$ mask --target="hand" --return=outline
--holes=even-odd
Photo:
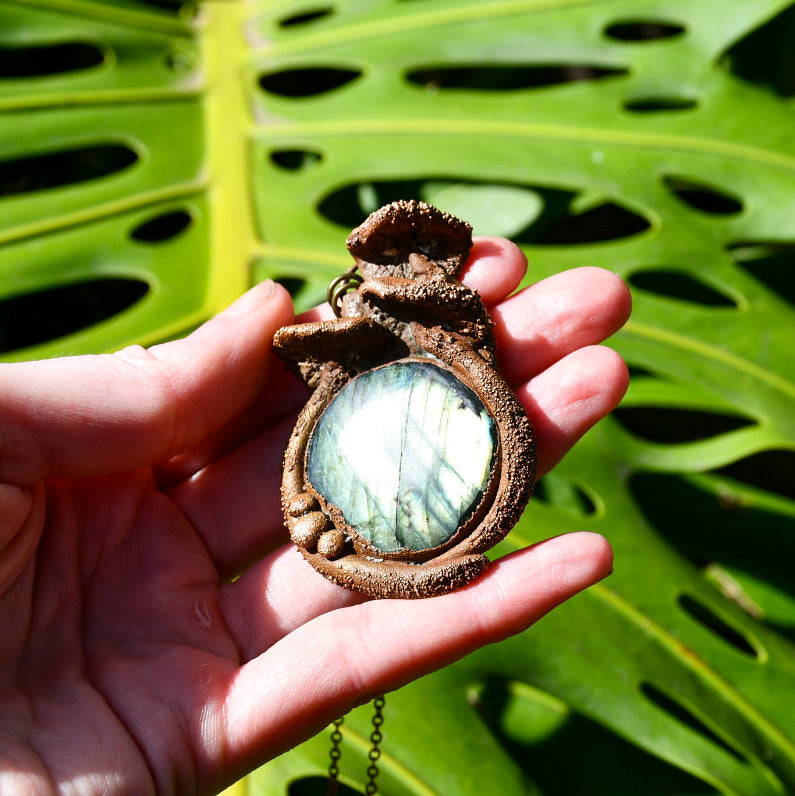
[[[289,297],[280,286],[264,282],[187,338],[144,350],[135,346],[115,354],[0,365],[0,793],[210,793],[309,736],[369,697],[400,686],[487,644],[523,630],[556,605],[609,573],[613,556],[603,537],[582,533],[566,534],[499,560],[472,585],[456,593],[418,601],[367,601],[326,581],[287,543],[279,504],[280,458],[296,412],[308,395],[271,355],[269,343],[276,328],[294,321]],[[508,299],[527,267],[520,250],[500,238],[478,239],[463,280],[480,291],[496,322],[503,372],[520,397],[536,430],[541,473],[547,471],[583,433],[617,403],[627,386],[626,368],[616,353],[596,344],[617,330],[629,316],[629,292],[618,278],[600,269],[580,268],[545,280]]]

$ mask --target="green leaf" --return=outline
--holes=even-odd
[[[422,199],[461,218],[467,219],[472,226],[475,235],[496,235],[510,237],[519,233],[533,222],[539,215],[543,207],[543,201],[537,192],[518,187],[506,186],[471,185],[458,183],[426,182],[421,192]]]
[[[783,794],[795,790],[795,714],[785,696],[795,691],[795,593],[790,564],[795,553],[795,358],[795,254],[792,37],[795,33],[794,5],[783,0],[588,0],[337,0],[333,2],[209,0],[196,15],[190,3],[132,0],[0,0],[0,352],[10,360],[154,342],[195,326],[260,278],[283,279],[302,310],[323,299],[328,281],[348,266],[344,237],[375,206],[395,198],[427,198],[471,221],[479,234],[510,234],[531,260],[526,284],[574,265],[598,265],[619,273],[632,285],[636,307],[628,327],[611,341],[633,367],[632,387],[620,411],[589,434],[539,487],[537,496],[500,553],[576,527],[605,533],[616,550],[616,574],[522,633],[387,697],[382,782],[385,793],[436,793]],[[249,793],[285,794],[289,783],[322,794],[329,739],[322,734],[250,776]],[[370,709],[363,707],[346,720],[342,778],[363,786]],[[53,307],[83,299],[85,284],[99,300],[64,326],[46,326]]]

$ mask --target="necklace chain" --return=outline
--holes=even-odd
[[[330,761],[328,772],[328,796],[337,796],[338,792],[338,783],[339,769],[338,762],[341,756],[341,752],[339,745],[342,739],[341,727],[344,721],[344,717],[340,717],[333,722],[333,728],[331,734],[331,748],[329,753]]]
[[[373,729],[369,737],[370,743],[370,748],[368,752],[369,765],[366,771],[368,779],[365,790],[366,796],[377,796],[378,792],[377,780],[379,773],[378,762],[381,755],[380,745],[383,739],[381,728],[384,722],[383,710],[385,703],[384,695],[373,699],[374,712],[371,720]],[[341,755],[340,744],[342,740],[342,734],[341,730],[345,717],[340,717],[333,722],[330,738],[331,746],[329,753],[328,782],[327,796],[338,796],[339,782],[339,762]]]
[[[380,729],[384,722],[383,711],[385,699],[382,695],[373,700],[374,713],[372,720],[373,731],[370,736],[371,747],[368,753],[370,764],[367,769],[368,780],[365,791],[366,796],[372,796],[377,793],[378,789],[376,781],[379,773],[379,769],[377,763],[381,755],[380,744],[383,738]]]

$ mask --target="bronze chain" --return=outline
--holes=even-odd
[[[369,738],[371,746],[368,752],[369,765],[366,772],[368,779],[365,790],[366,796],[376,796],[378,792],[377,778],[379,774],[378,761],[381,755],[380,745],[383,739],[381,728],[384,722],[383,711],[385,700],[384,696],[379,696],[373,700],[374,713],[372,719],[373,729]],[[344,716],[335,720],[332,725],[332,731],[330,736],[331,748],[329,753],[330,763],[328,769],[328,783],[327,796],[337,796],[339,784],[339,760],[341,756],[340,744],[342,740],[341,728],[344,720]]]
[[[381,755],[380,744],[383,738],[380,729],[384,722],[383,711],[385,699],[382,695],[373,700],[374,712],[372,719],[373,730],[370,736],[371,747],[368,753],[370,764],[367,770],[368,780],[365,791],[366,796],[372,796],[378,792],[378,787],[376,782],[379,772],[377,763]]]
[[[344,717],[340,717],[333,722],[333,729],[331,735],[331,741],[332,745],[329,753],[330,761],[328,772],[328,796],[337,796],[338,792],[338,783],[339,769],[338,762],[341,756],[339,745],[342,739],[342,734],[340,729],[344,721]]]

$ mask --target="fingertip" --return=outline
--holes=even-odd
[[[509,259],[523,268],[527,268],[527,258],[521,248],[514,242],[502,236],[486,235],[473,237],[473,242],[468,261],[484,257],[493,256]]]
[[[295,318],[295,312],[292,297],[286,288],[281,284],[267,280],[271,284],[261,283],[263,292],[261,308],[267,315],[270,321],[268,325],[271,339],[277,328],[293,323]]]
[[[185,340],[189,345],[200,341],[210,347],[195,349],[197,355],[207,354],[211,350],[234,343],[235,349],[252,351],[257,348],[261,354],[263,348],[269,346],[275,332],[279,327],[292,323],[294,316],[292,300],[287,290],[281,285],[269,279],[254,285],[226,308],[192,332]],[[155,346],[150,350],[159,352],[162,346]]]
[[[517,245],[505,238],[492,236],[475,237],[469,257],[461,275],[461,281],[478,292],[486,305],[491,305],[503,299],[516,289],[525,275],[528,264],[525,254]]]
[[[630,317],[633,303],[632,294],[628,285],[620,275],[607,269],[595,267],[586,267],[590,270],[598,272],[603,285],[603,294],[612,299],[611,303],[613,311],[613,321],[616,328],[622,327]]]
[[[632,301],[628,287],[618,275],[603,268],[584,266],[557,273],[540,281],[513,295],[491,310],[495,323],[501,367],[509,383],[517,384],[536,375],[578,349],[598,343],[612,336],[624,325],[631,311]]]
[[[266,301],[274,295],[276,286],[272,279],[268,279],[255,285],[244,293],[224,310],[222,314],[228,317],[236,317],[243,316],[257,309]]]
[[[577,300],[583,314],[582,321],[596,322],[606,331],[608,336],[621,328],[630,317],[632,309],[632,295],[630,289],[621,276],[605,268],[594,266],[581,266],[560,275],[564,280],[568,274],[580,283],[580,294]]]
[[[565,401],[571,414],[585,419],[589,408],[594,416],[603,417],[617,406],[626,393],[629,383],[629,370],[624,358],[615,350],[606,344],[584,346],[555,363],[549,370],[554,372],[554,377],[547,377],[543,372],[530,383],[538,382],[545,383],[550,392],[550,399],[554,398],[553,392],[557,378],[558,392],[558,406],[562,407]]]
[[[623,357],[615,350],[606,346],[599,346],[603,351],[602,355],[604,358],[606,368],[612,375],[612,381],[611,386],[612,390],[611,399],[612,404],[611,411],[618,405],[625,395],[629,387],[630,379],[629,367]]]
[[[603,579],[612,573],[614,564],[614,551],[608,539],[599,533],[584,531],[573,531],[557,538],[563,548],[563,557],[568,560],[567,575],[570,587],[579,591]]]
[[[266,279],[250,288],[235,301],[220,313],[219,317],[246,317],[256,313],[267,312],[267,314],[281,321],[283,315],[288,314],[292,316],[293,309],[291,296],[284,286],[270,279]]]

